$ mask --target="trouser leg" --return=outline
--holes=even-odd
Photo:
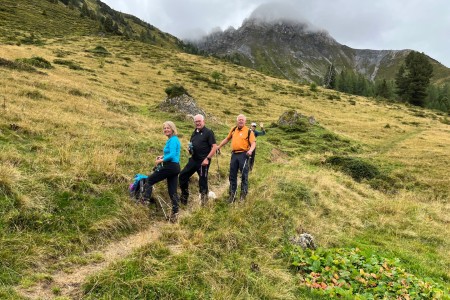
[[[200,167],[197,172],[199,176],[199,190],[201,194],[208,194],[209,191],[208,186],[208,179],[209,165],[205,166],[200,166]]]
[[[206,205],[208,200],[208,180],[209,164],[205,166],[201,166],[201,164],[200,163],[200,167],[197,172],[199,176],[199,189],[201,196],[201,205]]]
[[[255,161],[256,149],[257,148],[255,148],[252,153],[251,157],[249,159],[249,171],[252,171]]]
[[[167,162],[169,163],[164,163],[164,166],[160,170],[156,171],[149,176],[146,186],[146,196],[150,197],[152,192],[153,185],[162,180],[167,179],[168,191],[170,199],[171,197],[173,210],[174,211],[178,212],[178,198],[177,191],[178,175],[180,172],[180,167],[178,163]]]
[[[248,192],[248,181],[249,165],[250,157],[249,157],[245,155],[245,156],[241,158],[240,162],[241,180],[241,194],[240,196],[241,200],[244,200]]]
[[[153,185],[163,180],[167,177],[167,174],[161,169],[160,171],[156,171],[153,173],[148,177],[144,186],[144,192],[143,194],[144,200],[149,201],[151,197],[153,189]]]
[[[178,213],[178,204],[177,185],[177,174],[167,178],[168,191],[172,204],[172,214]]]
[[[229,180],[230,184],[229,193],[229,201],[232,202],[235,200],[235,196],[237,188],[237,178],[239,167],[239,155],[241,154],[235,154],[233,153],[231,157],[230,163]]]
[[[179,178],[179,182],[181,193],[180,201],[184,204],[187,204],[188,199],[189,195],[189,182],[190,178],[196,171],[196,165],[195,161],[191,158],[190,158],[187,164],[180,173]]]

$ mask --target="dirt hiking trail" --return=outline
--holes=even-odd
[[[93,275],[108,267],[109,265],[122,259],[128,256],[138,249],[159,239],[161,230],[165,226],[170,226],[167,221],[156,221],[147,228],[134,234],[115,242],[109,244],[102,249],[97,250],[84,254],[83,257],[87,257],[98,252],[102,257],[102,261],[79,266],[70,267],[73,272],[58,271],[51,274],[51,280],[44,280],[28,288],[18,287],[17,292],[24,297],[35,300],[48,300],[56,298],[79,299],[83,298],[81,287],[88,277]],[[192,210],[200,209],[199,199],[195,199],[195,197],[191,197],[191,207],[181,213],[180,219],[190,214]],[[228,181],[214,189],[218,199],[225,192],[228,186]],[[211,199],[210,202],[218,200],[216,199]]]

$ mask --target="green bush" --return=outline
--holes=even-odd
[[[84,68],[72,61],[68,60],[59,59],[55,59],[53,62],[53,63],[61,65],[65,65],[69,67],[69,69],[78,70],[84,70]]]
[[[0,58],[0,67],[1,67],[14,70],[31,72],[34,73],[38,73],[45,74],[41,72],[36,70],[35,68],[27,64],[24,64],[20,62],[12,61],[6,59]]]
[[[299,118],[293,125],[281,125],[278,127],[287,133],[292,132],[301,132],[303,133],[308,131],[310,127],[310,125],[307,120],[303,118]]]
[[[47,97],[40,92],[41,91],[35,90],[33,91],[26,91],[20,93],[20,95],[22,95],[34,100],[45,99],[47,99]]]
[[[36,36],[32,33],[30,35],[25,37],[19,40],[21,44],[32,45],[36,45],[40,46],[44,45],[44,41],[40,39],[40,38]]]
[[[39,68],[50,69],[54,68],[53,67],[50,62],[45,59],[41,57],[40,57],[35,56],[31,58],[26,58],[16,59],[16,62],[21,63],[22,63],[33,66]]]
[[[448,125],[450,125],[450,120],[446,117],[442,118],[439,119],[441,123]]]
[[[172,98],[180,96],[184,94],[188,95],[190,96],[186,89],[181,85],[177,84],[175,84],[170,86],[165,89],[165,93],[166,93],[168,98]]]
[[[102,56],[108,56],[112,54],[104,47],[99,45],[94,48],[95,49],[86,50],[86,52],[94,53],[94,54]]]
[[[70,91],[69,89],[69,94],[76,96],[83,97],[89,97],[90,95],[90,93],[85,93],[78,89],[71,89]]]
[[[368,179],[369,180],[374,178],[380,176],[380,172],[377,167],[361,159],[357,158],[337,156],[332,156],[326,159],[326,163],[339,168],[343,172],[347,174],[357,181],[360,181],[364,179]]]

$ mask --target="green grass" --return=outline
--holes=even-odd
[[[267,137],[267,141],[271,142],[284,151],[293,155],[300,155],[309,152],[323,153],[329,151],[331,151],[336,154],[348,154],[360,152],[362,147],[359,143],[350,141],[349,139],[341,137],[327,130],[319,125],[310,125],[304,118],[301,125],[283,127],[273,124],[267,127],[270,133]]]

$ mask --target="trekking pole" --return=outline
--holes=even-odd
[[[220,171],[219,164],[219,155],[216,155],[217,157],[216,161],[217,159],[217,170],[218,174],[219,182],[221,181]]]
[[[162,202],[163,202],[167,205],[161,198],[162,197],[158,196],[156,197],[162,210],[166,220],[167,219],[168,219],[167,215],[164,209]]]

